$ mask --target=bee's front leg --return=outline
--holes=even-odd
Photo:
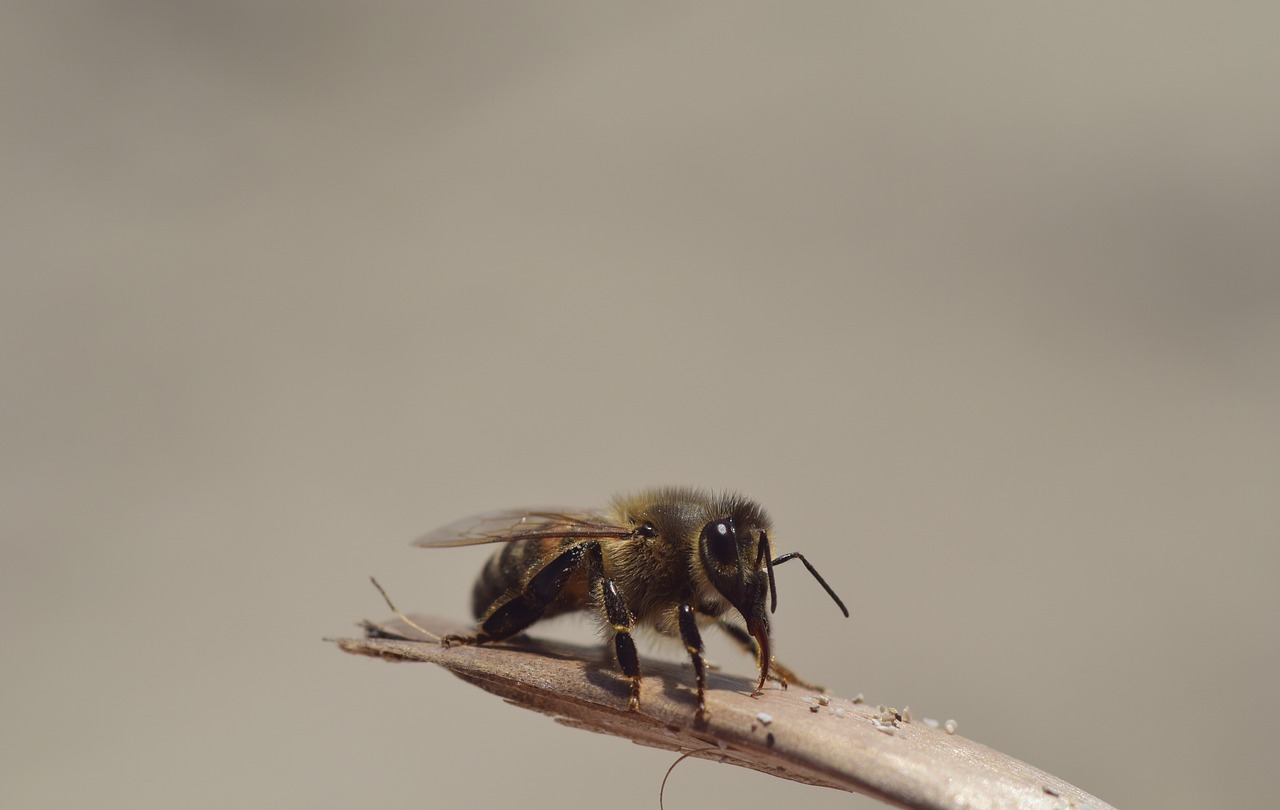
[[[704,649],[703,644],[694,613],[686,598],[681,600],[678,616],[680,634],[687,651],[691,657],[695,672],[697,691],[697,715],[704,718],[708,713],[705,702],[706,682],[705,664],[703,656]]]

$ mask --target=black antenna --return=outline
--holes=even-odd
[[[772,567],[797,558],[801,560],[808,570],[840,608],[846,618],[850,615],[848,610],[842,601],[819,573],[800,552],[790,552],[770,561],[768,568],[771,587],[773,586],[773,572]],[[773,606],[776,610],[776,593],[775,591]]]

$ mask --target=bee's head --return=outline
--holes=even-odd
[[[769,535],[771,524],[768,517],[760,507],[744,499],[734,498],[728,500],[719,514],[702,527],[698,544],[700,558],[709,581],[738,611],[746,622],[748,631],[761,646],[763,667],[768,665],[768,610],[766,606],[774,589]]]
[[[699,541],[699,553],[708,578],[718,591],[749,621],[757,613],[764,613],[765,604],[770,592],[768,571],[769,543],[766,529],[748,529],[732,516],[710,520],[702,529]]]
[[[774,558],[769,536],[771,525],[767,515],[752,502],[732,497],[715,513],[723,517],[714,517],[702,527],[698,545],[703,567],[710,582],[743,616],[749,633],[759,644],[760,689],[765,682],[771,660],[768,615],[777,608],[777,597],[773,566],[793,559],[799,559],[848,618],[849,613],[844,604],[813,566],[798,551]]]

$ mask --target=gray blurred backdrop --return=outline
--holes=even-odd
[[[1280,492],[1280,63],[1275,6],[897,4],[440,4],[122,2],[5,4],[0,14],[0,384],[3,668],[0,805],[10,807],[582,806],[652,808],[671,754],[585,734],[505,705],[435,669],[347,657],[320,640],[387,612],[365,577],[376,573],[405,608],[463,617],[484,550],[414,551],[413,536],[473,511],[537,503],[600,504],[616,491],[673,483],[742,489],[772,509],[783,547],[806,551],[853,608],[845,621],[800,568],[780,570],[779,656],[835,691],[960,722],[960,732],[1059,775],[1121,807],[1257,806],[1272,800],[1280,734],[1276,492]],[[667,785],[667,807],[870,807],[871,801],[704,762],[685,762]],[[745,674],[754,664],[715,638],[711,656]]]

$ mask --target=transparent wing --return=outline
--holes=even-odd
[[[433,548],[450,547],[546,538],[619,539],[630,537],[635,533],[632,526],[620,526],[612,519],[598,513],[559,508],[501,510],[485,513],[460,520],[440,528],[414,541],[413,546]]]

